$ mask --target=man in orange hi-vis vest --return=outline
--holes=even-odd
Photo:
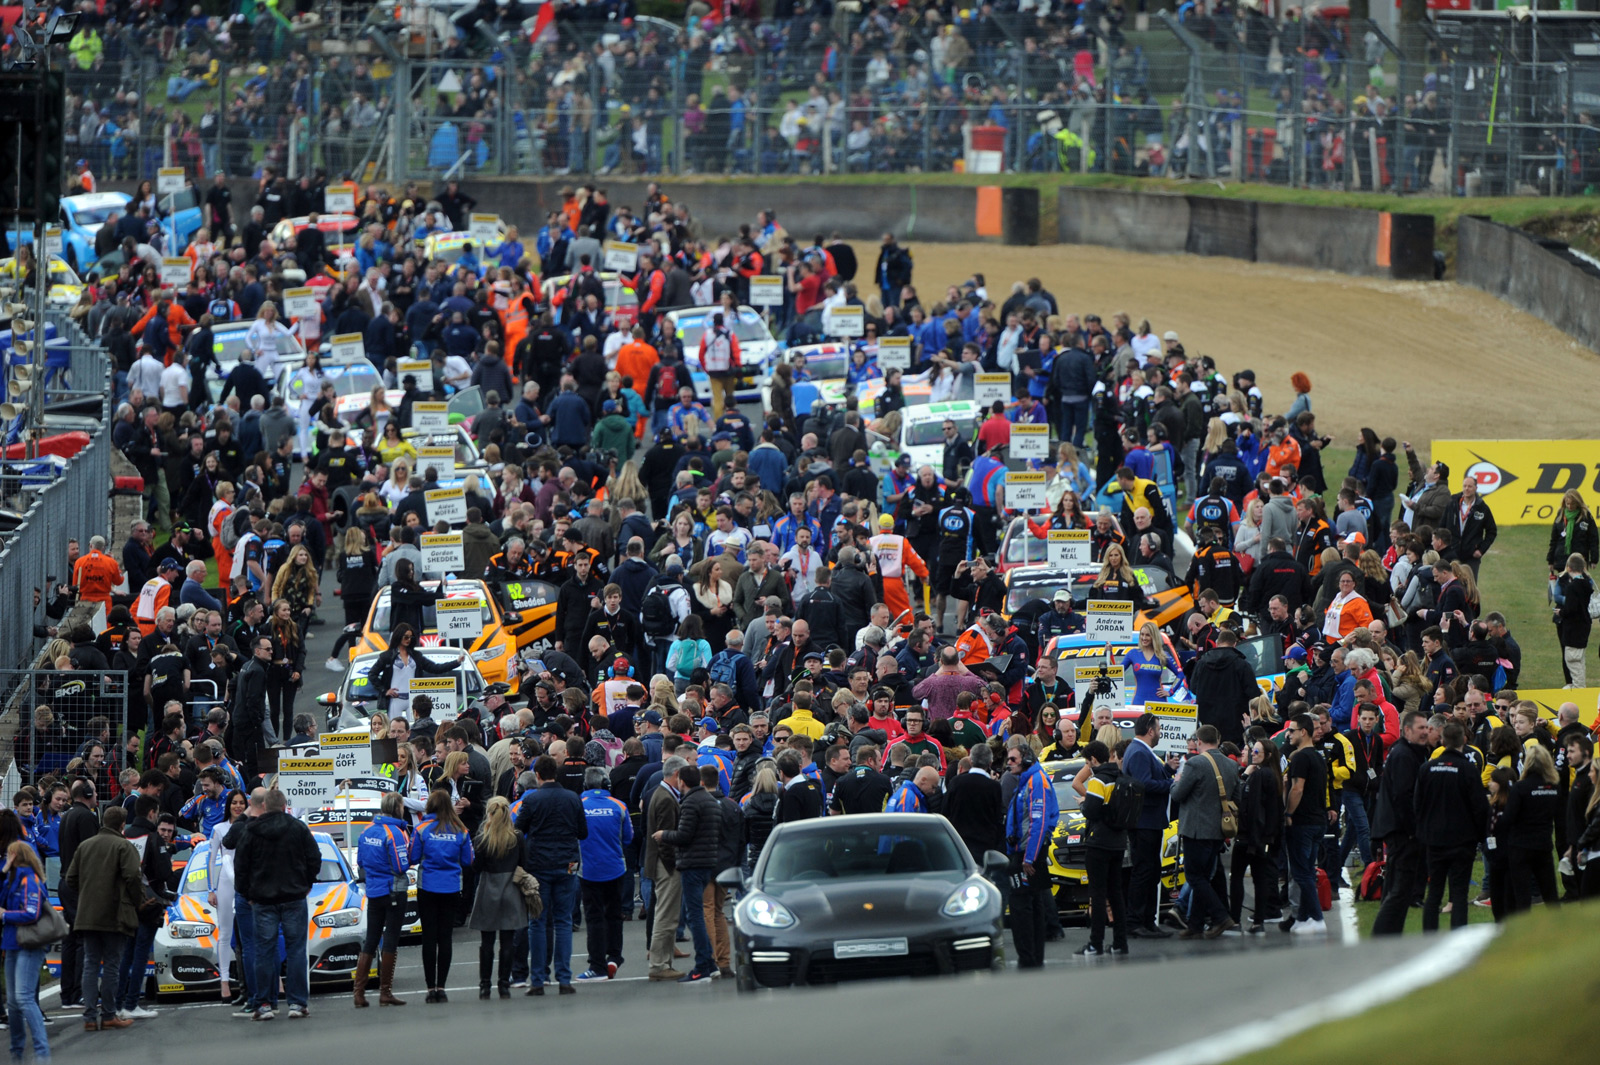
[[[112,588],[121,583],[123,575],[117,561],[104,551],[106,544],[104,537],[96,535],[90,538],[90,552],[79,558],[75,564],[72,575],[72,583],[77,589],[78,602],[100,602],[108,611],[112,604]]]
[[[879,526],[883,531],[869,540],[870,549],[882,578],[884,603],[888,606],[892,617],[898,618],[910,608],[905,579],[905,571],[909,569],[921,582],[924,604],[924,613],[928,613],[929,573],[925,563],[905,538],[892,532],[894,521],[892,515],[884,514],[879,517]]]

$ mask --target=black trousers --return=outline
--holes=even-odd
[[[1158,913],[1158,896],[1163,828],[1136,828],[1129,831],[1130,848],[1132,864],[1129,877],[1128,900],[1130,927],[1155,927]]]
[[[1041,869],[1036,869],[1035,882],[1013,890],[1010,899],[1011,928],[1019,969],[1043,967],[1047,932],[1045,907],[1055,905],[1048,886],[1048,878]]]
[[[623,877],[602,881],[581,879],[580,883],[587,944],[589,969],[598,974],[606,974],[608,961],[623,963],[623,885],[631,884],[631,877],[625,873]]]
[[[1427,849],[1429,874],[1428,885],[1422,916],[1422,927],[1425,932],[1438,931],[1441,902],[1447,885],[1450,893],[1452,930],[1464,927],[1468,920],[1468,891],[1476,850],[1475,844],[1459,847],[1445,848],[1431,847]]]
[[[1486,889],[1491,901],[1491,909],[1496,923],[1503,921],[1510,912],[1510,890],[1508,861],[1502,856],[1497,855],[1485,863]]]
[[[1534,888],[1536,887],[1543,902],[1549,905],[1557,905],[1559,899],[1552,854],[1548,849],[1536,850],[1517,848],[1508,848],[1508,873],[1511,892],[1511,913],[1531,909]]]
[[[62,1005],[73,1005],[82,999],[82,944],[77,934],[69,931],[61,943],[60,990]],[[77,904],[77,893],[65,881],[64,876],[58,892],[69,925],[75,923]]]
[[[395,951],[398,947],[406,903],[405,895],[392,892],[368,897],[368,925],[362,948],[362,953],[373,954],[381,950]]]
[[[1105,925],[1112,918],[1113,948],[1125,949],[1127,945],[1126,934],[1130,918],[1128,913],[1123,865],[1123,852],[1089,846],[1085,851],[1090,898],[1090,943],[1097,948],[1103,947]]]
[[[512,971],[514,956],[514,946],[517,934],[516,930],[481,931],[479,959],[479,977],[480,987],[487,988],[494,973],[494,964],[498,952],[499,971],[498,988],[509,989],[512,979]],[[499,948],[497,953],[494,946],[498,935]]]
[[[444,987],[448,977],[453,951],[452,939],[460,896],[456,892],[438,893],[419,889],[417,903],[422,935],[422,957],[426,986],[431,989]]]
[[[1402,933],[1413,897],[1417,889],[1424,849],[1413,836],[1397,833],[1384,840],[1386,855],[1383,900],[1373,926],[1372,935],[1398,935]]]
[[[1246,872],[1253,879],[1255,894],[1251,918],[1255,923],[1278,918],[1281,914],[1278,892],[1279,879],[1276,860],[1269,850],[1252,847],[1236,840],[1233,847],[1230,862],[1229,914],[1235,922],[1241,922]]]

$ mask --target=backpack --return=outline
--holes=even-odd
[[[605,768],[613,768],[622,762],[625,757],[623,750],[623,742],[613,737],[609,739],[596,739],[592,741],[601,745],[605,751]]]
[[[736,688],[737,669],[734,660],[734,653],[730,651],[724,651],[714,656],[709,668],[709,679],[713,684],[720,683],[728,684],[732,688]]]
[[[208,306],[208,311],[212,316],[214,321],[218,323],[224,323],[233,321],[233,301],[225,298],[211,300]]]
[[[1360,901],[1381,901],[1383,894],[1383,878],[1385,862],[1381,860],[1375,860],[1368,863],[1361,876],[1356,892],[1356,898]]]
[[[250,520],[250,511],[246,508],[237,508],[221,526],[219,538],[224,548],[231,551],[236,548],[239,540]]]
[[[656,395],[656,399],[672,402],[677,402],[679,390],[678,364],[660,363]]]
[[[675,621],[669,600],[661,585],[657,584],[651,586],[643,598],[641,606],[641,622],[645,634],[654,637],[662,637],[671,635],[675,628]]]
[[[1104,821],[1113,830],[1128,831],[1137,827],[1142,809],[1145,789],[1142,782],[1126,772],[1120,772],[1117,778],[1110,799],[1106,805]]]

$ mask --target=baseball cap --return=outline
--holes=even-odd
[[[906,453],[901,453],[896,459],[894,465],[897,467],[909,467],[912,463],[911,456]]]
[[[666,574],[676,575],[684,573],[684,568],[681,561],[674,560],[668,562],[665,568]]]
[[[809,661],[813,659],[820,661],[824,660],[824,656],[822,652],[818,650],[812,650],[805,653],[802,658],[802,661]]]
[[[1302,646],[1296,645],[1290,648],[1284,655],[1285,659],[1300,661],[1304,661],[1307,657],[1305,649]]]
[[[1164,341],[1175,342],[1179,341],[1179,335],[1176,331],[1168,330],[1163,334],[1162,338]]]
[[[660,726],[663,722],[662,716],[657,710],[651,709],[645,711],[642,715],[642,720],[650,724]]]
[[[1072,598],[1070,592],[1066,589],[1059,589],[1054,593],[1053,602],[1060,602],[1065,601],[1070,602]]]
[[[701,719],[698,723],[700,727],[712,732],[718,731],[718,723],[714,717],[706,716]]]
[[[165,558],[160,563],[158,567],[158,572],[163,572],[177,571],[182,569],[181,565],[177,560],[170,558]]]
[[[892,515],[888,514],[882,514],[877,521],[881,529],[892,529],[894,524],[894,519]]]
[[[615,401],[607,399],[602,404],[602,411],[607,414],[615,412],[617,406]]]
[[[1352,531],[1340,540],[1341,543],[1348,544],[1357,544],[1365,546],[1367,542],[1365,534],[1359,531]]]

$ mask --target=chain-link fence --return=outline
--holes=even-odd
[[[1600,158],[1593,108],[1600,103],[1600,56],[1592,45],[1600,15],[1443,12],[1391,32],[1336,8],[1278,19],[1251,8],[1186,6],[1181,15],[1129,16],[1122,4],[1087,4],[1067,15],[1005,3],[989,7],[857,5],[773,20],[621,18],[607,3],[565,7],[534,42],[535,7],[413,1],[390,7],[339,5],[286,21],[264,7],[246,21],[190,20],[177,27],[103,26],[63,47],[69,70],[69,140],[98,176],[153,179],[159,166],[183,166],[200,182],[211,173],[350,176],[357,180],[517,174],[768,174],[1063,171],[1221,178],[1310,187],[1460,194],[1575,193],[1589,187]]]
[[[129,675],[124,671],[93,672],[70,669],[42,668],[0,671],[0,720],[15,724],[14,732],[8,727],[9,747],[0,750],[0,765],[9,756],[21,783],[33,783],[47,776],[85,775],[95,780],[100,796],[109,796],[118,771],[130,762],[127,749]]]

